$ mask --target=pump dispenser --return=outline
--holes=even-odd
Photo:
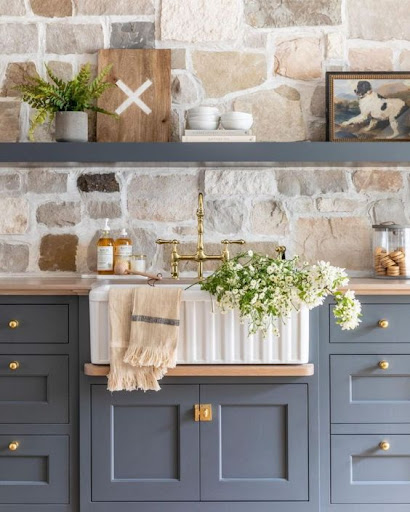
[[[100,238],[97,243],[97,271],[99,275],[108,275],[113,274],[114,266],[114,241],[111,237],[110,233],[109,220],[110,219],[106,218],[104,227]]]
[[[132,245],[132,241],[129,237],[127,230],[123,228],[119,236],[115,241],[114,250],[114,267],[117,262],[122,260],[128,262],[128,269],[130,265],[130,261],[132,253],[133,246]]]

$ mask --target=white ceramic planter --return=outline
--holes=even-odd
[[[197,285],[188,290],[184,290],[182,296],[180,334],[178,343],[177,364],[298,364],[307,363],[309,359],[309,312],[306,307],[298,313],[293,313],[289,319],[278,324],[280,336],[276,337],[270,332],[265,340],[260,335],[248,336],[248,325],[240,323],[238,313],[233,311],[222,315],[216,306],[214,313],[209,292],[201,291]],[[110,326],[108,312],[108,294],[111,287],[129,287],[130,285],[118,285],[102,284],[92,289],[89,296],[90,311],[91,362],[95,364],[109,364],[109,348]],[[162,286],[176,286],[174,285],[158,285]]]
[[[88,114],[85,112],[68,112],[57,112],[55,119],[55,137],[57,142],[88,142]]]

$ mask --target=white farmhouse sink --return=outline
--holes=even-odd
[[[182,296],[180,331],[177,358],[178,364],[306,364],[309,359],[309,312],[306,308],[295,314],[279,325],[280,337],[278,338],[271,333],[264,339],[260,335],[248,336],[248,328],[246,324],[241,324],[237,312],[221,314],[215,303],[212,312],[212,301],[208,292],[201,291],[198,285],[188,290],[184,290]],[[108,310],[108,294],[111,287],[129,287],[135,285],[125,284],[101,284],[94,288],[89,294],[90,308],[91,362],[95,364],[109,364],[109,346],[110,328]],[[176,286],[162,284],[158,286]],[[147,286],[147,284],[138,285],[134,286]]]

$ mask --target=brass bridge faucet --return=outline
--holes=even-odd
[[[221,254],[215,255],[208,255],[205,253],[203,236],[204,232],[203,220],[204,218],[203,194],[199,192],[198,201],[198,208],[196,213],[197,219],[197,231],[198,235],[197,242],[197,250],[195,254],[187,255],[180,255],[178,252],[177,247],[180,242],[177,240],[167,240],[159,239],[155,242],[158,244],[172,244],[171,263],[171,277],[178,280],[179,274],[179,261],[193,261],[197,262],[198,276],[199,280],[203,279],[203,262],[210,260],[228,261],[230,256],[228,246],[231,244],[245,244],[245,241],[241,239],[237,240],[222,240],[221,243],[223,247]]]

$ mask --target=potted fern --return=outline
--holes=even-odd
[[[115,113],[109,112],[97,106],[96,101],[106,90],[115,85],[105,80],[112,66],[105,67],[95,79],[91,78],[90,64],[85,64],[71,81],[65,81],[59,78],[46,66],[48,81],[37,76],[33,77],[27,77],[27,81],[16,88],[22,92],[22,100],[38,111],[30,123],[29,139],[33,141],[35,128],[48,120],[50,124],[55,118],[55,137],[58,142],[88,142],[88,116],[87,111],[93,111],[117,117]]]

